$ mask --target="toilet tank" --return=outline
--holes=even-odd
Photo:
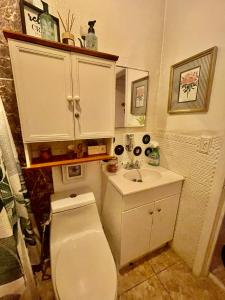
[[[77,190],[73,190],[64,192],[56,193],[51,195],[51,212],[52,214],[65,212],[65,211],[73,209],[77,209],[81,207],[85,206],[89,204],[95,203],[95,198],[93,193],[86,189],[81,189]]]
[[[76,238],[79,235],[83,234],[88,231],[102,231],[102,227],[97,208],[95,200],[94,194],[86,188],[76,189],[64,192],[56,193],[51,196],[51,208],[52,212],[51,219],[50,246],[52,254],[56,253],[62,242],[67,240]]]

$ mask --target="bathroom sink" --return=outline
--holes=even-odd
[[[160,179],[162,175],[158,171],[154,170],[146,169],[135,169],[127,171],[123,176],[124,178],[131,181],[136,182],[140,182],[150,181],[152,182]]]
[[[151,166],[145,163],[143,163],[140,169],[134,169],[128,170],[122,167],[118,169],[117,173],[111,173],[103,169],[106,176],[104,180],[109,180],[110,183],[116,188],[118,192],[122,194],[123,196],[151,189],[155,189],[164,186],[168,186],[168,184],[175,184],[184,180],[183,176],[182,176],[160,166]],[[167,188],[163,187],[163,190]],[[105,183],[106,186],[107,181]]]

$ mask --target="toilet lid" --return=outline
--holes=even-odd
[[[116,296],[117,278],[115,264],[105,236],[103,232],[90,231],[83,234],[79,237],[75,239],[66,241],[62,246],[58,255],[56,263],[56,286],[59,297],[62,300],[114,300]]]

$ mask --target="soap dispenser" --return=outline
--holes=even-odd
[[[95,34],[94,26],[96,22],[96,20],[92,21],[89,21],[88,23],[89,27],[87,36],[86,37],[86,48],[97,51],[98,45],[98,40],[96,35]]]
[[[41,34],[42,38],[49,40],[55,40],[54,22],[54,21],[50,14],[49,13],[48,9],[48,5],[46,2],[42,1],[43,7],[44,12],[41,14],[39,18],[41,27]]]
[[[148,164],[154,166],[159,166],[160,162],[160,159],[159,146],[158,142],[154,142],[154,141],[150,143],[150,147],[152,151],[151,152],[149,155],[149,160]]]

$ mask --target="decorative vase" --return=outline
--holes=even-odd
[[[70,32],[63,32],[62,35],[62,42],[69,45],[75,46],[74,35]]]

